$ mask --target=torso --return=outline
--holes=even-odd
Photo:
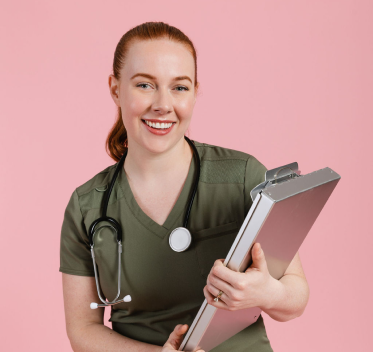
[[[112,310],[110,319],[114,330],[127,337],[144,342],[162,346],[175,326],[181,323],[191,325],[204,299],[203,288],[214,261],[219,258],[225,258],[251,205],[250,190],[264,180],[266,168],[248,154],[216,146],[195,142],[201,159],[201,171],[197,191],[190,214],[188,226],[193,238],[192,244],[188,250],[179,253],[172,250],[169,244],[169,236],[172,230],[183,225],[188,203],[196,175],[196,161],[191,162],[189,171],[180,167],[172,167],[164,178],[148,177],[149,182],[140,182],[139,177],[133,177],[130,183],[124,169],[120,171],[108,204],[107,214],[119,222],[123,232],[121,294],[131,294],[132,302],[117,304]],[[116,168],[112,165],[78,188],[76,201],[70,203],[65,224],[63,228],[61,266],[67,273],[94,276],[88,239],[82,244],[82,234],[87,233],[93,221],[102,215],[101,209],[104,193],[99,190],[110,183]],[[117,295],[117,244],[110,228],[104,228],[95,235],[95,253],[102,293],[111,301]],[[259,320],[221,346],[214,348],[214,352],[233,350],[239,352],[247,350],[247,346],[258,352],[272,352],[265,331],[263,320]],[[83,219],[81,230],[75,230],[80,223]]]

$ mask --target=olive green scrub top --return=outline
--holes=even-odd
[[[164,344],[177,324],[186,324],[190,327],[204,299],[203,289],[208,275],[216,259],[225,258],[252,204],[249,191],[264,180],[266,169],[256,158],[246,153],[194,141],[201,160],[200,180],[189,218],[188,228],[192,235],[192,243],[185,252],[175,252],[169,246],[169,235],[172,230],[183,225],[186,209],[196,175],[196,162],[193,156],[186,180],[179,197],[163,225],[156,223],[141,210],[132,193],[124,169],[120,170],[109,200],[107,215],[117,220],[123,229],[123,242],[121,285],[120,299],[129,294],[132,298],[131,302],[121,303],[111,307],[111,320],[113,330],[129,338],[160,346]],[[65,211],[61,234],[60,251],[60,272],[83,276],[94,276],[94,272],[87,232],[92,222],[101,216],[101,206],[104,192],[112,179],[117,163],[108,167],[74,190]],[[94,247],[101,291],[111,302],[117,294],[117,244],[114,233],[105,226],[96,233]],[[216,347],[211,351],[247,351],[264,352],[273,351],[267,336],[262,316],[256,322]],[[88,307],[91,302],[85,302]]]

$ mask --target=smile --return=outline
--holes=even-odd
[[[142,120],[145,124],[152,128],[162,130],[166,130],[170,128],[174,123],[173,122],[169,123],[165,123],[163,122],[161,123],[157,122],[153,122],[146,120]]]

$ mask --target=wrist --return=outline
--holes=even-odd
[[[283,284],[278,280],[270,276],[270,279],[268,283],[266,292],[263,296],[264,300],[262,304],[259,308],[266,312],[277,307],[279,302],[282,300],[285,294],[285,288]]]

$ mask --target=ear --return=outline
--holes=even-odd
[[[111,74],[110,74],[108,78],[109,91],[112,98],[115,103],[118,107],[120,107],[119,92],[119,83],[115,76]]]

